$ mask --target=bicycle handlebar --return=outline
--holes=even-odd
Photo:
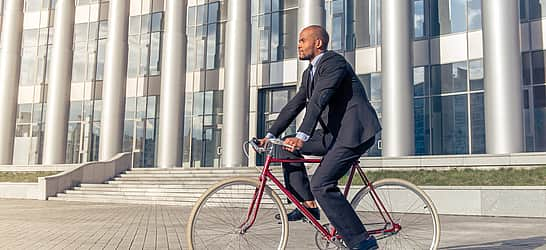
[[[266,144],[262,146],[260,146],[260,141],[256,138],[252,138],[252,139],[248,141],[243,144],[243,148],[245,152],[245,156],[246,154],[248,158],[248,153],[246,150],[246,144],[250,144],[256,153],[270,153],[273,147],[273,145],[277,145],[290,148],[294,148],[294,146],[286,144],[283,140],[275,138],[273,139],[268,139]]]

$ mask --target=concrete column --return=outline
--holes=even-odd
[[[158,166],[162,168],[173,167],[182,165],[184,120],[185,88],[186,66],[186,47],[187,41],[186,32],[186,20],[187,0],[166,0],[165,27],[162,55],[162,79],[160,102],[160,108],[158,154]]]
[[[325,0],[300,0],[298,4],[298,41],[299,39],[299,33],[304,28],[311,25],[319,25],[326,28],[325,5]],[[304,72],[310,62],[308,61],[303,61],[299,60],[298,63],[298,89],[300,87],[303,72]],[[304,119],[301,116],[299,120]]]
[[[129,0],[116,0],[109,3],[108,38],[104,70],[104,75],[102,99],[102,113],[100,135],[99,156],[99,160],[108,160],[122,151],[124,123],[124,115],[126,86],[128,54],[128,38]]]
[[[22,0],[6,0],[2,20],[2,29],[1,36],[2,48],[0,56],[0,103],[3,113],[0,117],[0,164],[12,164],[13,159],[14,141],[17,110],[18,87],[20,74],[21,52],[21,47],[23,27],[23,7],[24,5]]]
[[[519,152],[523,151],[523,132],[521,70],[521,61],[518,1],[482,0],[482,8],[484,71],[484,94],[486,141],[486,152],[490,154],[498,154]]]
[[[222,165],[226,167],[238,167],[247,165],[247,160],[242,151],[242,145],[243,141],[248,140],[249,116],[249,69],[251,50],[250,42],[251,38],[250,33],[250,22],[251,18],[250,5],[250,1],[228,1],[228,18],[226,32],[225,67],[225,73],[224,96],[222,140]]]
[[[383,150],[382,155],[388,157],[413,155],[415,150],[414,143],[413,87],[412,51],[413,31],[413,14],[412,10],[413,0],[382,0],[381,12],[382,32],[382,51],[381,57],[382,79],[382,121],[383,129],[382,134]]]
[[[55,8],[55,19],[54,26],[55,30],[53,44],[47,99],[47,105],[45,131],[45,138],[43,150],[43,164],[61,164],[65,162],[69,112],[71,83],[73,48],[73,39],[75,15],[75,4],[73,0],[57,0]]]

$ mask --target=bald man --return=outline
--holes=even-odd
[[[329,35],[323,27],[314,25],[303,29],[300,34],[298,44],[299,59],[311,61],[308,68],[304,71],[301,84],[297,93],[281,111],[277,119],[268,131],[266,137],[260,140],[263,145],[268,139],[277,137],[285,130],[302,110],[306,109],[305,115],[296,135],[285,137],[283,142],[295,148],[286,148],[281,154],[281,158],[294,159],[307,155],[323,156],[321,163],[315,172],[310,183],[303,163],[283,163],[283,172],[286,186],[307,209],[319,220],[320,213],[315,200],[319,203],[323,211],[351,249],[377,249],[376,239],[369,235],[354,210],[338,188],[338,180],[347,173],[353,163],[375,143],[375,136],[381,129],[376,112],[369,102],[363,86],[350,65],[343,57],[335,52],[327,50]],[[303,220],[303,214],[297,209],[288,214],[289,221]]]

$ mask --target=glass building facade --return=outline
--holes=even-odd
[[[484,66],[483,45],[481,0],[413,0],[413,100],[415,144],[415,155],[487,154],[484,98]],[[186,31],[187,38],[186,59],[185,105],[179,109],[184,113],[183,147],[180,151],[183,167],[218,167],[222,165],[223,102],[224,92],[226,33],[228,6],[233,0],[188,0]],[[248,133],[250,137],[261,137],[276,118],[281,109],[295,93],[298,85],[297,26],[299,9],[297,0],[250,0],[251,19],[249,80],[250,98]],[[123,152],[132,152],[135,166],[152,167],[157,165],[161,91],[161,68],[166,5],[164,0],[130,0],[128,36],[127,76],[123,138]],[[102,92],[108,35],[109,0],[75,0],[75,16],[69,114],[67,138],[66,163],[79,163],[98,160],[101,123]],[[41,164],[47,107],[47,93],[54,29],[55,0],[25,0],[16,126],[12,164]],[[382,115],[381,30],[381,0],[325,0],[325,24],[331,38],[329,48],[342,54],[351,61],[381,119]],[[546,151],[546,80],[543,29],[546,18],[546,7],[541,0],[519,0],[521,40],[524,147],[525,152]],[[382,143],[380,138],[367,155],[382,156]],[[284,134],[294,133],[297,127],[295,121]],[[251,159],[248,165],[261,164],[261,159]],[[0,21],[3,16],[4,8],[0,8]]]

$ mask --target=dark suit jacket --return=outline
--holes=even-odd
[[[349,63],[338,52],[326,51],[317,64],[313,81],[309,83],[310,72],[304,71],[301,85],[296,95],[286,105],[281,111],[277,119],[268,131],[277,137],[283,132],[302,110],[306,107],[306,111],[303,121],[298,130],[312,136],[318,121],[326,132],[332,134],[336,143],[354,148],[372,138],[381,128],[376,112],[369,102],[364,88]]]

